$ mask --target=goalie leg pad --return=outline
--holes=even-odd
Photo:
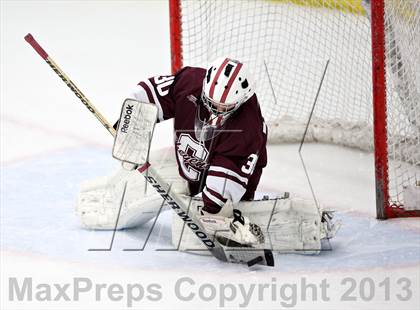
[[[317,207],[313,201],[296,198],[285,198],[283,199],[275,199],[246,201],[242,201],[234,207],[238,209],[254,223],[260,226],[266,237],[264,247],[283,253],[314,254],[318,254],[322,249],[322,239],[326,238],[326,233],[322,217],[322,212],[319,212]],[[182,251],[190,251],[195,253],[206,254],[205,248],[198,242],[193,234],[186,228],[181,220],[174,216],[172,228],[172,242],[175,247]],[[203,204],[201,199],[195,198],[192,203],[190,210],[195,210],[197,205]]]
[[[242,207],[243,213],[249,216],[256,224],[260,225],[267,235],[267,247],[279,252],[284,253],[316,254],[321,251],[321,217],[317,207],[313,201],[296,198],[281,199],[253,202],[243,202]]]
[[[149,220],[154,217],[162,200],[159,195],[157,195],[151,187],[146,189],[144,178],[136,171],[128,171],[121,168],[113,177],[104,177],[82,184],[82,188],[77,200],[76,207],[76,214],[80,217],[82,226],[89,229],[95,229],[108,230],[134,227],[145,223]],[[138,202],[139,198],[142,201],[141,206]],[[124,188],[125,186],[125,193],[123,198]],[[118,225],[116,225],[118,219]]]
[[[160,195],[156,193],[155,189],[147,183],[144,177],[137,170],[131,171],[121,168],[113,176],[105,177],[101,177],[91,181],[84,182],[76,202],[76,213],[80,218],[83,227],[90,229],[98,229],[107,230],[129,228],[142,225],[157,215],[163,201]],[[179,177],[176,162],[172,150],[167,152],[161,151],[150,155],[150,161],[159,168],[160,173],[171,186],[171,191],[183,194],[188,194],[188,189],[185,181]],[[126,186],[125,195],[123,196],[125,186]],[[118,225],[115,227],[118,217]]]

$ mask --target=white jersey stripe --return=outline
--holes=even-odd
[[[137,85],[135,89],[133,89],[129,97],[130,98],[134,99],[141,102],[149,102],[149,99],[146,91],[141,85]]]
[[[246,178],[241,176],[235,172],[229,169],[223,167],[217,166],[211,166],[209,169],[209,171],[212,171],[221,172],[231,176],[233,176],[246,185],[248,183],[248,179]]]
[[[206,181],[206,186],[210,189],[221,194],[224,198],[229,199],[234,203],[238,203],[244,194],[245,194],[246,190],[243,186],[236,182],[229,179],[218,176],[208,175]]]
[[[208,191],[206,186],[203,191],[203,192],[207,197],[218,205],[222,207],[223,207],[224,203],[224,202],[219,199]]]
[[[144,82],[146,84],[150,91],[154,99],[156,105],[158,109],[158,117],[159,121],[163,121],[163,111],[159,100],[156,94],[153,86],[147,78]]]

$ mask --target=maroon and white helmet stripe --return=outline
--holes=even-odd
[[[221,103],[225,103],[226,99],[228,95],[232,85],[239,72],[242,67],[242,63],[238,63],[234,70],[234,71],[228,82],[227,87],[224,91],[220,100]]]
[[[222,64],[217,71],[215,76],[211,84],[209,95],[210,95],[210,98],[213,98],[214,94],[214,90],[217,82],[222,72],[225,68],[229,61],[228,57],[227,59],[226,57]]]
[[[232,86],[243,65],[242,63],[235,63],[231,61],[227,58],[225,58],[223,62],[216,72],[216,74],[211,82],[211,84],[209,94],[210,98],[221,103],[225,103]],[[229,78],[228,83],[225,85],[224,90],[222,94],[220,99],[218,98],[214,98],[214,93],[216,85],[219,81],[220,80],[220,76],[222,73],[226,68],[229,63],[230,63],[231,67],[234,63],[235,65],[234,70],[230,77]]]

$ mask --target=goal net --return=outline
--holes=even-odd
[[[329,60],[328,67],[305,141],[332,143],[375,153],[376,168],[377,210],[378,218],[419,215],[420,173],[420,0],[373,0],[372,4],[366,0],[256,0],[192,1],[170,0],[172,66],[173,72],[184,66],[205,66],[217,57],[228,56],[246,62],[254,76],[263,114],[269,126],[269,143],[296,142],[301,140],[326,65]]]

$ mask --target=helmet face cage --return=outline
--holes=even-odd
[[[200,103],[197,107],[197,109],[195,121],[195,135],[197,140],[201,142],[202,142],[213,139],[215,137],[221,132],[223,131],[223,124],[211,124],[211,122],[205,117],[201,117],[203,116],[201,112],[202,112],[203,107]]]
[[[226,116],[230,114],[238,108],[240,104],[227,104],[216,102],[205,95],[204,91],[203,91],[201,96],[201,100],[204,105],[208,110],[208,111],[214,115],[220,116]]]
[[[229,104],[217,102],[206,96],[205,89],[205,81],[203,81],[203,89],[201,95],[201,101],[203,104],[207,109],[214,117],[221,116],[222,116],[224,120],[231,116],[247,99],[248,98],[241,98],[238,102]],[[225,108],[220,111],[220,107]]]

